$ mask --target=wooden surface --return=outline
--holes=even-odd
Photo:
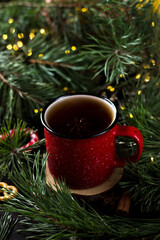
[[[108,190],[112,188],[113,186],[119,182],[123,174],[123,168],[121,167],[117,168],[115,168],[112,174],[109,179],[102,184],[98,186],[92,188],[86,189],[79,189],[81,190],[75,189],[70,189],[71,193],[79,195],[89,196],[99,194]],[[48,166],[48,162],[46,165],[46,182],[47,184],[51,184],[52,188],[56,190],[55,183],[55,181],[49,170]],[[57,186],[57,181],[56,184]]]

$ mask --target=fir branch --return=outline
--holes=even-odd
[[[124,20],[120,15],[119,20],[114,20],[109,17],[105,19],[102,25],[100,25],[100,31],[99,35],[95,36],[91,35],[90,38],[90,44],[83,46],[87,50],[83,53],[88,55],[88,57],[92,59],[92,63],[89,68],[94,68],[96,72],[93,78],[103,73],[105,74],[106,80],[111,82],[115,81],[119,84],[120,74],[125,78],[129,73],[128,68],[135,69],[137,64],[141,61],[141,57],[140,52],[141,54],[143,48],[141,44],[142,40],[142,36],[137,36],[135,25],[131,24],[127,27]]]
[[[27,144],[30,140],[30,131],[32,130],[26,131],[27,127],[27,124],[21,120],[16,120],[18,121],[14,124],[10,122],[12,121],[7,121],[3,123],[3,127],[1,127],[0,132],[0,170],[3,176],[7,174],[11,171],[12,172],[19,161],[23,161],[23,156],[25,151],[29,150],[34,149],[41,146],[45,143],[43,139],[36,143],[31,145],[31,146],[24,148],[21,147]],[[13,129],[13,131],[11,134],[11,129]],[[31,155],[30,151],[29,154]]]
[[[9,213],[4,213],[2,217],[1,215],[0,222],[0,239],[2,240],[6,240],[10,233],[12,229],[16,222],[15,220],[13,223],[12,215]]]
[[[31,99],[33,101],[39,103],[44,104],[44,102],[31,96],[27,93],[23,92],[21,89],[19,89],[7,81],[5,77],[4,79],[4,77],[0,72],[0,77],[3,82],[9,86],[9,88],[13,89],[13,91],[17,93],[20,97],[25,98]]]
[[[26,218],[21,222],[26,228],[22,230],[30,233],[30,238],[40,238],[44,240],[55,238],[58,239],[73,237],[78,237],[82,238],[90,237],[97,240],[100,236],[107,237],[107,239],[120,239],[130,237],[135,237],[146,236],[153,233],[155,235],[159,233],[160,219],[142,219],[126,218],[115,216],[100,216],[96,211],[91,208],[83,206],[72,196],[64,182],[59,182],[59,187],[55,184],[56,191],[51,188],[51,186],[46,186],[45,166],[47,157],[44,154],[42,159],[39,151],[35,156],[35,158],[31,165],[30,157],[26,155],[25,160],[26,160],[24,165],[19,164],[17,169],[14,171],[15,176],[10,176],[14,183],[21,193],[18,193],[15,198],[9,201],[1,207],[1,209],[5,208],[6,211],[16,212],[24,216]]]

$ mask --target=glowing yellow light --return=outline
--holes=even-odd
[[[40,29],[40,32],[43,36],[46,32],[45,29],[41,28],[43,29]]]
[[[12,45],[10,44],[9,44],[5,47],[9,50],[13,49],[12,48]]]
[[[68,87],[64,87],[63,89],[64,91],[68,91]]]
[[[22,33],[18,33],[18,38],[20,39],[24,38],[24,34]]]
[[[70,52],[70,50],[65,50],[65,54],[69,54]]]
[[[154,66],[155,64],[155,60],[152,59],[151,61]]]
[[[154,21],[153,23],[152,21],[152,27],[156,26],[155,25]]]
[[[139,96],[141,94],[141,90],[139,90],[138,93]]]
[[[3,34],[2,36],[3,40],[5,40],[9,37],[8,36],[7,34]]]
[[[34,109],[34,112],[37,113],[38,113],[38,109]]]
[[[35,36],[35,35],[32,31],[29,35],[30,40],[32,40]]]
[[[28,51],[27,55],[30,56],[32,55],[32,51]]]
[[[14,43],[13,48],[16,52],[18,50],[18,46],[15,44]]]
[[[113,87],[109,89],[111,90],[109,91],[114,92],[115,90],[115,88]]]
[[[83,12],[87,12],[88,10],[88,8],[82,8],[81,11]]]
[[[9,24],[12,24],[14,20],[12,19],[14,18],[10,18],[8,21]]]
[[[17,41],[17,45],[19,48],[23,47],[23,42],[21,41]]]
[[[121,106],[121,109],[124,110],[125,110],[125,107]]]
[[[10,27],[12,28],[10,28],[10,33],[14,34],[15,32],[15,28]]]
[[[134,61],[130,61],[131,64],[135,64],[135,62]]]
[[[77,49],[76,46],[72,46],[71,49],[73,51],[75,51]]]
[[[111,86],[109,86],[106,88],[112,92],[115,91],[115,88]]]
[[[152,116],[149,118],[154,119],[154,117]]]
[[[122,74],[120,74],[120,78],[124,77],[124,75]]]
[[[113,86],[108,86],[107,89],[111,89],[112,87]]]
[[[146,81],[146,83],[150,81],[150,76],[146,76],[144,80],[145,83]]]
[[[42,112],[43,110],[43,108],[38,109]]]
[[[129,117],[132,118],[133,118],[133,114],[131,113],[129,113]]]
[[[151,157],[151,162],[155,161],[154,160],[154,157]]]
[[[136,77],[136,79],[139,79],[141,76],[141,74],[137,74]]]
[[[38,57],[41,58],[43,57],[43,54],[39,54]]]

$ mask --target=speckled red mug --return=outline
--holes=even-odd
[[[129,126],[125,126],[117,125],[117,109],[113,103],[108,99],[90,95],[86,94],[75,94],[73,95],[68,95],[59,97],[55,99],[45,107],[41,115],[41,120],[44,127],[44,131],[45,137],[46,147],[48,154],[48,165],[50,173],[57,179],[63,179],[70,188],[75,189],[85,189],[95,187],[105,182],[112,174],[113,170],[117,167],[124,167],[125,161],[129,161],[136,162],[140,158],[143,148],[143,138],[141,132],[137,128]],[[75,97],[82,98],[83,96],[91,99],[105,102],[107,108],[108,106],[113,113],[113,118],[110,124],[106,128],[99,132],[95,134],[86,137],[82,137],[74,138],[68,135],[63,134],[55,131],[48,125],[47,120],[47,116],[49,113],[59,101],[65,101],[70,98],[74,99]],[[119,136],[123,136],[130,137],[134,139],[137,145],[137,150],[134,156],[131,156],[127,158],[123,158],[116,156],[116,148],[115,139]],[[95,113],[96,115],[96,108]]]

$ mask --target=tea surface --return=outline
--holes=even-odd
[[[92,136],[102,132],[112,123],[114,116],[114,112],[112,108],[109,103],[104,100],[97,97],[86,95],[74,95],[72,96],[62,97],[57,100],[48,107],[45,114],[45,119],[47,124],[54,132],[70,138],[84,138]]]

